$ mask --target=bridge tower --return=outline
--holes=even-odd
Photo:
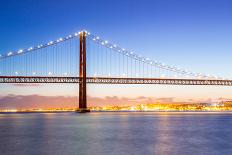
[[[79,60],[79,108],[78,112],[82,113],[89,112],[91,111],[87,109],[87,103],[86,86],[86,32],[84,31],[83,30],[80,34],[80,39]]]

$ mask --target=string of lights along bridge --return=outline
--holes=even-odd
[[[215,76],[192,72],[187,70],[165,64],[140,55],[133,51],[130,51],[120,47],[86,31],[81,31],[74,34],[43,44],[25,49],[20,49],[17,51],[11,51],[0,56],[0,83],[79,83],[79,112],[88,112],[86,94],[86,83],[101,84],[159,84],[182,85],[215,85],[232,86],[232,81]]]

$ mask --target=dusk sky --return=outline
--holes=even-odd
[[[1,2],[0,9],[0,53],[2,54],[12,50],[17,50],[50,41],[84,29],[88,30],[92,33],[102,37],[127,49],[131,49],[142,55],[161,62],[193,71],[222,77],[232,79],[232,64],[231,60],[232,54],[232,1],[228,0],[121,0],[87,0],[83,1],[77,0],[68,0],[50,1],[42,0],[38,1],[30,0],[10,0]],[[228,98],[232,98],[231,94],[232,88],[228,87],[204,86],[165,86],[149,85],[139,86],[117,85],[113,86],[105,85],[88,85],[88,95],[92,97],[90,101],[94,102],[94,97],[101,98],[108,96],[126,97],[127,101],[123,100],[124,102],[143,96],[147,98],[162,98],[164,99],[173,98],[177,101],[195,100],[200,101],[209,101],[209,99]],[[73,96],[77,95],[78,87],[74,85],[10,85],[0,84],[0,92],[2,97],[11,94],[19,95],[64,96]],[[113,102],[112,98],[109,102]]]

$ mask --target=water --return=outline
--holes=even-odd
[[[138,113],[125,112],[117,113],[106,112],[104,113],[91,113],[87,114],[65,113],[55,113],[49,114],[43,113],[21,114],[0,114],[0,154],[3,155],[184,155],[188,154],[195,155],[232,155],[232,113],[148,113],[136,112]]]

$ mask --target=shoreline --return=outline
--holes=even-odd
[[[121,112],[130,113],[232,113],[232,111],[92,111],[89,113],[111,113],[109,112],[118,113],[123,113]],[[17,111],[15,112],[0,112],[0,114],[28,114],[33,113],[31,114],[36,113],[79,113],[75,111]]]

